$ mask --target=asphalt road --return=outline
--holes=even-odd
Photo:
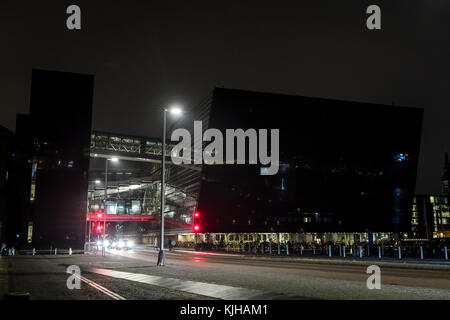
[[[110,251],[105,258],[96,253],[82,255],[62,256],[29,256],[3,257],[0,261],[0,293],[9,292],[29,292],[31,299],[184,299],[194,300],[215,299],[247,299],[251,300],[268,299],[393,299],[397,300],[410,299],[450,299],[450,270],[424,270],[381,266],[381,289],[368,290],[366,283],[369,276],[366,272],[367,267],[358,265],[345,265],[265,258],[255,258],[236,255],[216,255],[182,252],[167,253],[165,267],[156,267],[157,252],[142,248],[138,248],[130,252]],[[69,290],[66,283],[70,275],[65,272],[69,265],[79,266],[81,270],[81,289]]]

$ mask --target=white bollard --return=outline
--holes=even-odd
[[[36,252],[35,248],[33,248],[32,253],[33,257],[36,253]]]
[[[445,253],[445,260],[448,260],[448,254],[447,247],[446,245],[444,249]]]
[[[55,248],[54,254],[57,255],[57,248]]]
[[[362,250],[362,246],[359,246],[359,254],[360,258],[363,258]]]
[[[72,248],[69,248],[69,255],[72,255]]]
[[[331,252],[331,245],[329,245],[328,247],[329,251],[328,249],[329,253],[329,257],[333,256],[332,255]]]
[[[378,256],[380,260],[382,257],[381,246],[378,246]]]
[[[346,247],[344,244],[343,249],[343,256],[345,259],[346,255]]]
[[[400,261],[402,259],[401,252],[401,246],[398,246],[398,257]]]
[[[289,256],[289,246],[287,242],[286,245],[286,255]]]
[[[278,244],[278,255],[282,254],[281,253],[281,247],[279,242]]]
[[[420,246],[420,257],[422,261],[424,259],[423,252],[423,246]]]

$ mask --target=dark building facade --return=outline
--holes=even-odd
[[[5,242],[6,234],[6,225],[7,211],[8,197],[7,186],[9,178],[9,165],[12,149],[13,133],[7,129],[0,125],[0,243]]]
[[[415,187],[422,123],[423,110],[419,109],[313,98],[223,89],[215,89],[211,100],[208,127],[218,129],[225,134],[225,129],[280,129],[280,167],[276,176],[260,175],[260,165],[203,165],[203,174],[197,209],[201,212],[202,232],[365,232],[369,231],[390,232],[401,232],[410,230],[410,215]]]
[[[18,246],[27,246],[38,248],[58,247],[63,248],[83,249],[85,238],[90,142],[93,94],[94,76],[88,75],[39,70],[33,70],[32,77],[30,115],[18,115],[17,120],[14,152],[16,156],[13,166],[13,182],[11,188],[11,227],[19,237],[16,241]]]

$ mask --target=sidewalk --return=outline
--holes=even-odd
[[[0,300],[2,300],[4,296],[8,291],[8,264],[7,257],[5,256],[0,256]]]

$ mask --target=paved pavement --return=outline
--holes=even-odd
[[[103,257],[97,253],[70,256],[64,255],[52,256],[48,255],[4,257],[0,260],[0,294],[17,291],[30,293],[30,299],[135,299],[183,299],[194,300],[217,299],[346,299],[399,299],[450,299],[450,270],[423,270],[401,267],[381,266],[381,290],[369,290],[365,284],[369,276],[366,272],[367,266],[361,265],[327,263],[292,259],[277,259],[189,252],[167,252],[166,267],[156,267],[157,252],[143,248],[137,248],[132,251],[109,251],[107,256]],[[69,290],[66,284],[69,275],[65,272],[69,265],[78,265],[81,270],[81,289]]]

